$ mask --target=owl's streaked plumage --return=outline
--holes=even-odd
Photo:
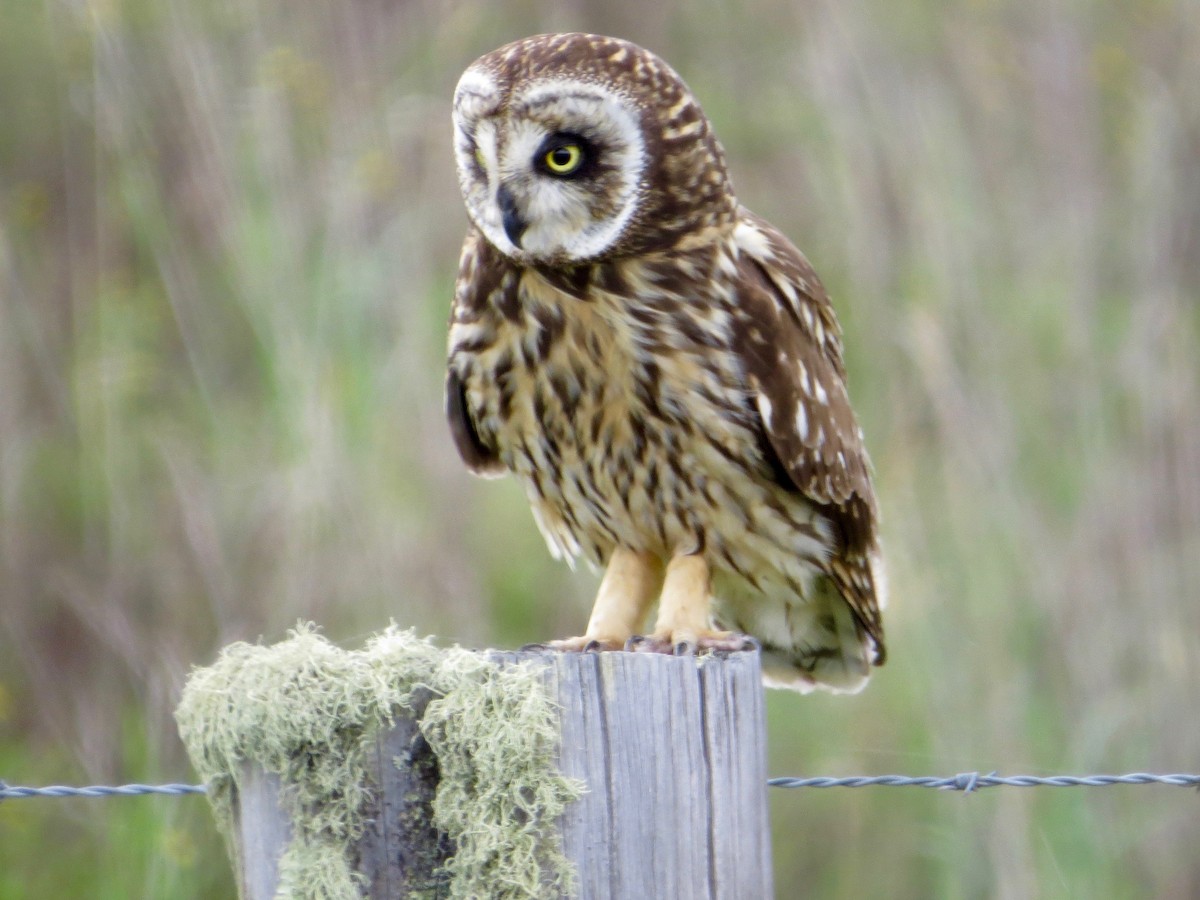
[[[656,625],[638,648],[733,647],[740,640],[722,628],[753,636],[761,643],[768,684],[856,691],[885,655],[880,613],[885,587],[878,542],[876,503],[864,443],[846,392],[840,330],[826,293],[806,259],[780,232],[738,204],[712,126],[681,79],[658,57],[628,42],[583,33],[529,37],[482,56],[463,74],[454,99],[455,148],[460,181],[471,223],[463,249],[450,327],[447,409],[454,440],[467,465],[478,474],[515,473],[529,497],[537,523],[555,555],[585,559],[606,569],[587,632],[556,646],[618,648],[639,632],[654,600],[660,601]]]

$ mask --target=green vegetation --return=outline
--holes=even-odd
[[[235,640],[279,640],[297,619],[317,621],[337,643],[355,644],[390,620],[467,645],[511,645],[578,631],[596,581],[548,559],[516,484],[469,479],[454,452],[440,414],[445,318],[464,222],[450,151],[449,97],[460,70],[479,54],[523,34],[574,27],[624,35],[662,53],[690,82],[723,136],[741,199],[792,235],[828,283],[846,332],[852,390],[876,464],[892,578],[889,663],[856,698],[769,696],[773,774],[1196,770],[1200,733],[1192,714],[1200,670],[1200,126],[1200,6],[1187,0],[1031,4],[1010,0],[855,4],[668,2],[285,3],[15,0],[0,27],[0,777],[13,784],[153,782],[192,778],[171,717],[186,673]],[[1200,896],[1193,795],[1165,788],[987,792],[971,797],[884,789],[771,794],[780,896],[919,898]],[[0,804],[0,897],[228,897],[233,889],[220,841],[202,799],[21,800]]]

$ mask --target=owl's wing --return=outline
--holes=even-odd
[[[451,433],[458,452],[469,469],[477,475],[496,476],[504,473],[505,469],[496,449],[481,433],[468,401],[465,379],[476,355],[488,347],[494,336],[485,314],[488,300],[496,291],[516,290],[511,278],[506,279],[502,260],[477,230],[472,226],[464,243],[451,311],[447,372],[445,388],[445,407]]]
[[[779,478],[813,502],[833,525],[835,544],[826,572],[875,646],[875,663],[882,664],[885,654],[881,615],[884,586],[877,539],[877,512],[868,456],[846,390],[840,328],[823,287],[806,258],[770,224],[744,210],[735,234],[739,252],[739,306],[745,317],[736,330],[737,349],[741,356],[765,437],[764,452]]]

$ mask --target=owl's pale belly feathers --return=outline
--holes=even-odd
[[[689,309],[685,299],[656,291],[631,262],[619,276],[623,283],[637,282],[638,300],[592,288],[582,299],[559,289],[534,270],[525,270],[513,286],[516,303],[488,307],[473,321],[452,326],[450,366],[459,374],[478,432],[525,488],[539,527],[555,555],[605,565],[616,546],[665,558],[701,553],[713,569],[717,615],[723,624],[760,636],[766,643],[795,644],[795,629],[808,630],[803,621],[821,614],[811,603],[821,564],[828,559],[832,542],[830,524],[807,499],[776,481],[757,427],[757,414],[738,358],[725,343],[736,298],[727,294],[726,304]],[[659,329],[661,308],[670,307],[672,328]],[[691,316],[695,328],[678,328],[679,315]]]

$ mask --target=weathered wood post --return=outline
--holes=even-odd
[[[509,882],[519,850],[500,848],[489,856],[472,843],[472,864],[456,860],[460,847],[494,826],[483,823],[444,827],[451,790],[499,789],[494,798],[518,798],[517,826],[525,828],[538,812],[520,804],[543,789],[525,783],[495,784],[482,757],[498,748],[490,738],[462,758],[443,748],[445,727],[458,728],[468,706],[444,706],[451,698],[440,685],[423,685],[382,728],[364,730],[360,743],[368,789],[360,811],[362,828],[348,831],[347,858],[358,879],[358,895],[373,898],[421,897],[740,898],[759,900],[773,896],[766,793],[763,693],[757,652],[695,658],[624,652],[579,653],[534,652],[470,654],[483,666],[534,674],[522,690],[528,694],[540,688],[549,700],[555,751],[542,761],[571,792],[555,807],[545,835],[572,873],[563,879],[551,862],[524,888]],[[277,775],[281,765],[245,758],[231,775],[229,834],[243,900],[264,900],[277,896],[282,857],[300,821],[313,813],[288,808],[288,774]],[[517,708],[467,696],[466,703],[511,720]],[[197,718],[181,706],[181,729],[195,733]],[[547,853],[544,848],[530,851],[530,866]]]

